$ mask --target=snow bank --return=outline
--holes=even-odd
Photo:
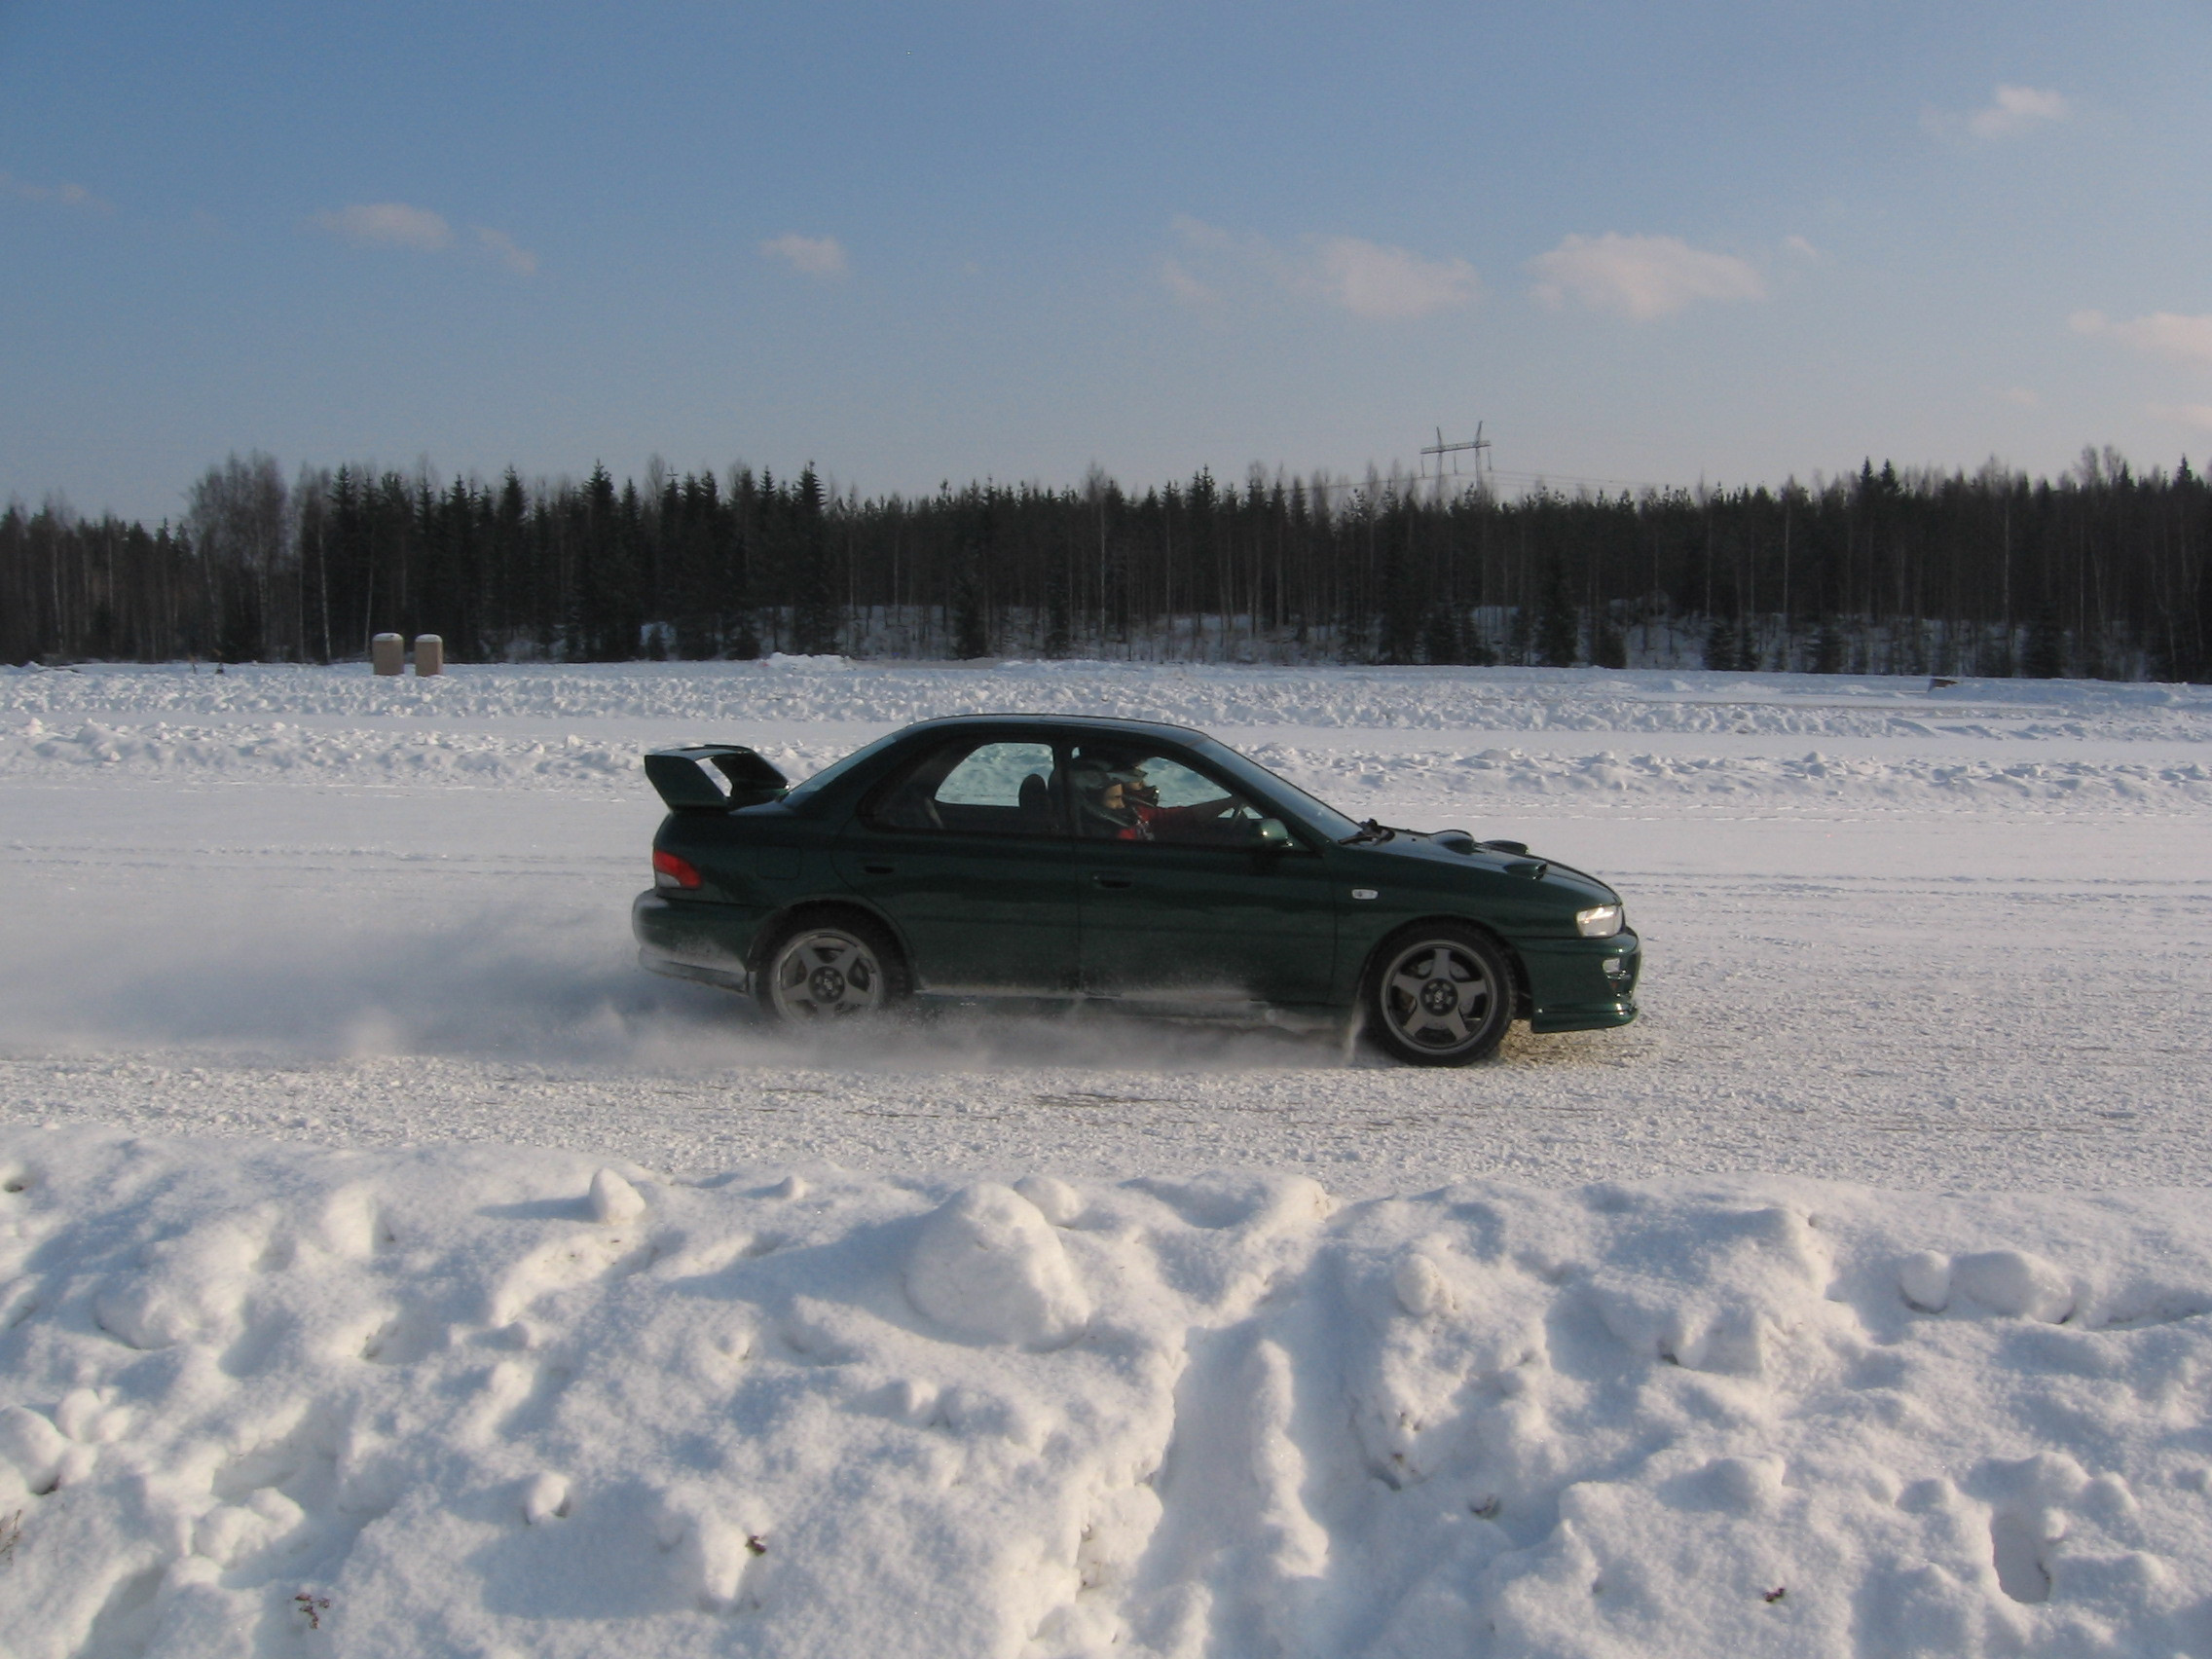
[[[1554,798],[1587,804],[1633,800],[1680,807],[1848,803],[1867,807],[2028,806],[2040,811],[2125,809],[2187,812],[2212,804],[2212,766],[2202,761],[1807,755],[1792,757],[1639,753],[1529,753],[1519,748],[1401,754],[1289,743],[1251,744],[1254,758],[1317,792],[1363,810],[1376,790],[1470,802]],[[137,727],[95,721],[52,731],[35,719],[0,738],[0,775],[68,779],[95,772],[182,780],[630,791],[642,788],[641,748],[570,734],[553,739],[445,731],[302,730],[279,721],[266,728]],[[764,741],[740,727],[724,736],[747,736],[793,777],[805,777],[853,745]]]
[[[1556,800],[1579,812],[1624,806],[1735,811],[1841,803],[1860,810],[2031,809],[2191,813],[2212,804],[2212,691],[2188,687],[1986,681],[1932,692],[1919,681],[1523,670],[1277,670],[1051,664],[980,669],[785,658],[758,663],[547,669],[479,668],[424,682],[378,680],[351,669],[254,668],[218,677],[167,668],[0,673],[0,778],[70,782],[100,775],[149,780],[549,790],[614,795],[640,791],[640,751],[678,740],[734,739],[758,747],[790,775],[802,778],[878,730],[943,714],[1016,709],[1152,718],[1228,733],[1294,780],[1363,814],[1408,796],[1427,810]]]
[[[512,736],[435,729],[307,729],[283,720],[248,726],[135,725],[108,720],[86,720],[54,727],[35,718],[0,735],[0,776],[81,777],[91,772],[219,782],[239,780],[485,787],[611,785],[632,789],[643,784],[639,748],[571,734]]]
[[[1310,1180],[1229,1175],[1081,1186],[1045,1178],[966,1188],[768,1169],[687,1185],[561,1153],[489,1149],[361,1154],[12,1129],[0,1143],[0,1623],[20,1659],[84,1653],[978,1654],[2176,1654],[2212,1645],[2211,1224],[2197,1195],[1936,1198],[1782,1179],[1541,1191],[1482,1185],[1340,1206]]]
[[[1009,663],[994,667],[785,657],[758,662],[493,667],[463,664],[433,680],[376,679],[362,667],[249,666],[219,676],[173,666],[89,665],[81,671],[0,670],[0,715],[32,716],[61,727],[73,717],[150,717],[189,724],[201,717],[406,720],[466,725],[492,719],[590,720],[616,718],[717,724],[830,720],[888,726],[938,716],[994,710],[1120,715],[1215,727],[1297,726],[1329,729],[1538,731],[1930,738],[1941,734],[2017,738],[2202,739],[2212,728],[2212,688],[2085,682],[1968,681],[1931,692],[1928,681],[1876,677],[1492,668],[1274,669],[1197,664]]]
[[[1348,811],[1380,791],[1481,808],[1502,798],[1519,804],[1548,798],[1583,805],[1629,801],[1682,810],[1711,806],[1782,810],[1810,805],[1933,809],[2025,807],[2040,812],[2134,810],[2188,813],[2212,804],[2212,765],[2201,760],[2030,759],[1878,755],[1851,756],[1811,752],[1792,757],[1639,753],[1539,754],[1492,747],[1473,753],[1390,754],[1271,743],[1251,747],[1261,763],[1338,799]]]

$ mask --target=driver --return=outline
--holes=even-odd
[[[1085,833],[1098,837],[1142,841],[1159,840],[1163,830],[1169,839],[1185,838],[1189,827],[1215,821],[1238,804],[1235,795],[1171,808],[1158,805],[1158,791],[1148,787],[1141,763],[1097,763],[1077,769],[1071,776]]]

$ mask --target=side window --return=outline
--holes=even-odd
[[[1069,782],[1080,832],[1086,837],[1136,842],[1247,848],[1257,845],[1260,813],[1238,794],[1180,760],[1163,756],[1088,746],[1078,749],[1071,760]]]
[[[958,740],[930,754],[895,780],[870,805],[866,817],[877,827],[985,834],[1057,834],[1062,829],[1053,788],[1054,756],[1051,745],[1035,742]]]

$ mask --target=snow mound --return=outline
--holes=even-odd
[[[1091,1309],[1050,1222],[1037,1204],[1014,1190],[989,1182],[971,1186],[931,1215],[920,1229],[904,1273],[908,1294],[919,1310],[953,1331],[989,1341],[1036,1346],[1057,1346],[1072,1337],[1088,1317]]]
[[[2212,1455],[2200,1396],[2212,1360],[2212,1225],[2195,1194],[1934,1198],[1776,1178],[1539,1191],[1480,1184],[1338,1205],[1310,1182],[1247,1175],[948,1190],[836,1171],[752,1170],[688,1184],[570,1154],[489,1147],[371,1154],[14,1129],[0,1140],[0,1519],[18,1528],[0,1570],[0,1625],[11,1659],[120,1653],[639,1654],[1283,1655],[2203,1653],[2212,1635]]]

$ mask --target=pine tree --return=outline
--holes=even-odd
[[[1740,671],[1741,648],[1733,620],[1724,614],[1717,614],[1711,619],[1703,653],[1703,664],[1709,670]]]
[[[1580,617],[1570,592],[1563,563],[1555,553],[1546,555],[1541,604],[1536,622],[1536,644],[1542,665],[1567,668],[1577,662],[1580,634]]]
[[[571,586],[567,631],[569,654],[583,660],[606,660],[614,653],[610,616],[613,607],[613,585],[617,579],[616,499],[611,478],[603,464],[596,463],[578,498],[573,501],[575,576]]]
[[[756,488],[749,469],[735,469],[720,536],[722,582],[719,609],[727,654],[739,660],[753,660],[761,655],[754,607],[757,599],[756,563],[758,545],[755,535]]]
[[[1594,636],[1592,657],[1596,666],[1624,671],[1628,664],[1626,642],[1609,608],[1601,605],[1593,618]]]
[[[2028,678],[2049,680],[2064,678],[2066,674],[2066,643],[2055,604],[2046,600],[2040,608],[2030,629],[2023,659],[2022,674]]]
[[[1738,673],[1757,673],[1761,667],[1754,629],[1749,623],[1738,631],[1736,657],[1734,666]]]
[[[802,470],[793,500],[793,553],[796,564],[793,625],[794,646],[802,654],[833,654],[837,647],[838,617],[830,556],[824,492],[811,461]]]
[[[1066,566],[1061,562],[1054,562],[1047,574],[1047,625],[1043,645],[1045,656],[1055,659],[1067,657],[1071,646],[1071,617]]]
[[[1433,617],[1433,610],[1423,607],[1421,586],[1415,572],[1412,540],[1415,519],[1412,501],[1403,496],[1393,496],[1377,528],[1379,560],[1377,608],[1380,621],[1378,654],[1381,661],[1392,664],[1419,661],[1424,616]]]
[[[1830,675],[1843,673],[1845,659],[1845,643],[1840,629],[1832,615],[1822,618],[1816,639],[1812,672]]]
[[[1497,655],[1477,619],[1469,616],[1461,630],[1462,660],[1466,665],[1486,667],[1493,665],[1497,660]]]
[[[980,573],[982,559],[981,549],[971,542],[963,548],[953,587],[952,602],[955,655],[964,660],[979,659],[991,654],[985,603]]]
[[[487,560],[493,594],[487,606],[487,645],[492,654],[502,655],[514,648],[527,623],[540,617],[542,602],[530,566],[525,528],[528,508],[519,473],[510,465],[505,472],[489,524]],[[541,648],[550,644],[549,634],[540,628],[536,639]]]
[[[1457,614],[1448,604],[1441,601],[1431,606],[1423,631],[1424,658],[1430,665],[1456,665],[1466,661],[1466,650]]]

